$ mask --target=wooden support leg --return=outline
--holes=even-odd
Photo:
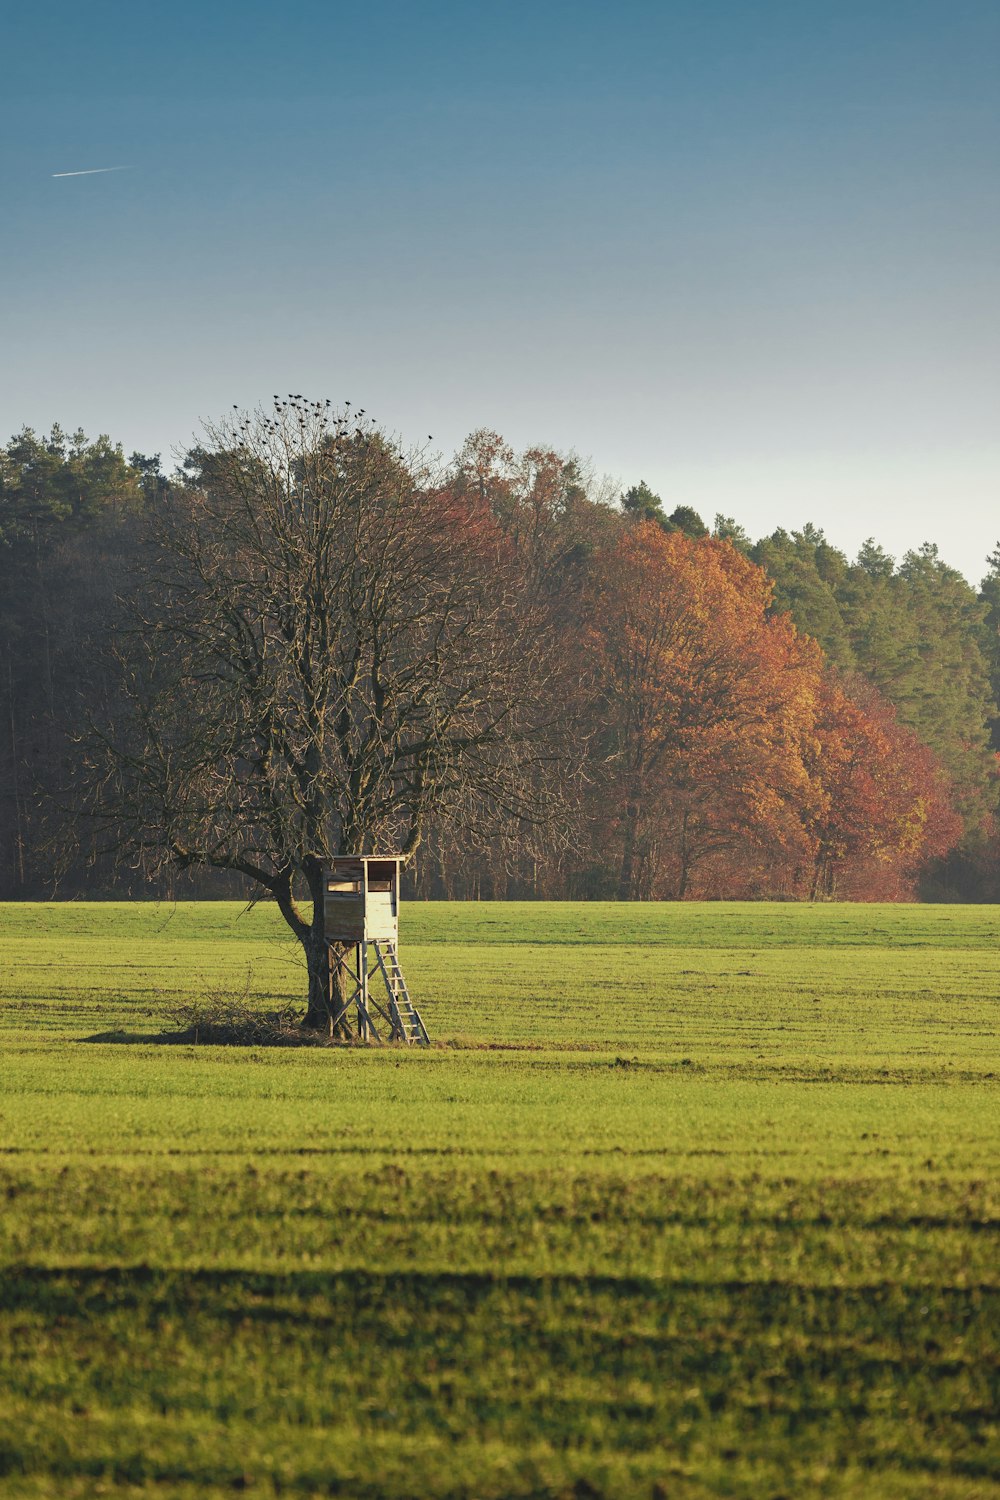
[[[369,1040],[367,1000],[367,945],[363,940],[356,949],[357,958],[358,990],[358,1033],[361,1040],[365,1041]]]
[[[356,1002],[359,995],[359,982],[356,975],[352,973],[349,965],[344,957],[339,955],[336,966],[330,965],[331,977],[330,983],[331,1003],[331,1035]],[[335,1015],[333,1011],[334,975],[343,969],[349,979],[355,979],[355,985],[345,1000],[337,1009]]]
[[[368,958],[368,944],[364,941],[355,947],[356,965],[354,972],[341,954],[336,965],[330,963],[329,1009],[331,1035],[354,1006],[357,1016],[357,1034],[360,1040],[382,1042],[382,1038],[377,1028],[372,1012],[377,1011],[390,1026],[390,1031],[394,1032],[395,1024],[393,1016],[386,1013],[377,1001],[372,1001],[369,991]],[[342,969],[355,984],[342,1004],[334,1011],[336,987],[335,978]]]

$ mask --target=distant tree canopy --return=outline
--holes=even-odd
[[[56,425],[45,439],[24,428],[0,452],[0,897],[48,894],[66,861],[66,839],[56,851],[51,840],[61,816],[55,795],[66,780],[66,768],[74,753],[73,736],[88,705],[107,699],[108,683],[95,646],[108,638],[115,594],[135,545],[143,498],[138,473],[106,435],[91,443],[80,431],[69,437]],[[83,867],[76,859],[75,879]]]
[[[643,482],[610,500],[578,458],[535,447],[518,454],[496,433],[482,429],[436,474],[365,421],[314,403],[281,403],[274,413],[218,424],[177,474],[164,476],[157,456],[125,453],[107,437],[21,431],[0,452],[0,897],[153,892],[244,891],[254,879],[280,901],[305,944],[312,926],[294,888],[309,894],[328,854],[387,842],[414,851],[408,878],[418,895],[904,897],[922,893],[995,900],[1000,719],[1000,546],[990,558],[980,596],[928,544],[897,562],[870,540],[852,562],[813,525],[753,541],[734,517],[716,516],[712,533],[686,504],[669,507]],[[109,838],[82,843],[79,770],[97,727],[119,756],[88,803]]]
[[[0,451],[0,542],[10,546],[27,540],[37,544],[45,538],[49,528],[67,522],[84,525],[97,519],[108,506],[120,506],[136,497],[140,475],[125,460],[120,446],[113,446],[106,435],[91,443],[79,429],[69,437],[56,423],[46,438],[40,438],[29,428],[25,428]]]

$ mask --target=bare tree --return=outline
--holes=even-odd
[[[90,759],[91,811],[146,865],[210,866],[240,873],[268,891],[305,951],[309,980],[307,1025],[329,1028],[339,1004],[340,952],[330,970],[323,920],[322,869],[334,853],[415,852],[429,816],[472,809],[532,820],[547,816],[559,751],[546,727],[554,720],[546,695],[548,643],[543,618],[520,589],[517,558],[485,508],[456,495],[361,415],[294,397],[207,428],[208,442],[192,456],[193,481],[162,498],[150,557],[119,638],[126,710]]]

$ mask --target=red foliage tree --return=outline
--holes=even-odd
[[[811,733],[821,653],[815,643],[799,635],[787,616],[769,617],[770,586],[763,572],[724,541],[692,538],[646,522],[624,533],[604,561],[591,631],[599,661],[608,755],[608,783],[615,804],[619,898],[690,894],[695,872],[747,843],[788,860],[808,861],[811,851],[801,812],[814,794],[804,760],[804,739]]]
[[[821,679],[818,687],[815,750],[809,765],[816,789],[809,829],[815,840],[815,863],[810,895],[831,897],[838,893],[858,900],[903,899],[913,895],[920,864],[952,849],[962,834],[962,821],[950,803],[946,776],[934,753],[897,720],[892,706],[868,683],[852,679],[849,694],[843,681],[830,670]]]

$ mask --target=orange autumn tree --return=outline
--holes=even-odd
[[[821,662],[819,646],[797,632],[787,615],[770,616],[771,586],[763,571],[722,540],[692,538],[648,522],[624,532],[599,569],[591,633],[602,690],[607,776],[601,795],[613,797],[619,898],[687,895],[700,868],[748,845],[766,854],[769,863],[809,868],[814,846],[804,819],[817,792],[804,761],[810,751]]]
[[[852,679],[849,692],[833,670],[825,672],[818,686],[815,740],[810,769],[816,792],[808,827],[816,845],[811,897],[841,895],[860,900],[891,900],[912,897],[920,863],[951,851],[962,834],[962,821],[950,803],[946,776],[934,753],[896,719],[895,712],[871,684]]]

